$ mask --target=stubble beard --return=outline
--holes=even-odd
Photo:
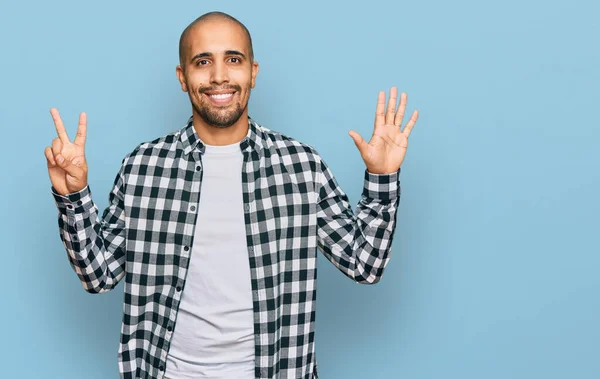
[[[243,105],[239,102],[227,108],[214,108],[206,101],[200,100],[198,105],[192,101],[192,105],[194,109],[204,122],[211,126],[219,128],[226,128],[235,124],[240,118],[248,106],[248,102]],[[203,96],[203,91],[198,91],[201,100]],[[250,89],[248,89],[248,93],[250,94]]]

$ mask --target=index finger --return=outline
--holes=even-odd
[[[383,125],[385,122],[385,92],[383,91],[379,91],[376,109],[375,125],[376,129],[379,126]]]
[[[82,112],[80,115],[78,128],[75,140],[74,139],[74,144],[79,146],[84,147],[86,139],[87,129],[87,117],[86,113]]]
[[[55,125],[58,136],[61,140],[63,144],[70,143],[69,139],[58,110],[56,108],[52,108],[50,111],[51,114]]]

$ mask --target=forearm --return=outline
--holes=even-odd
[[[124,221],[119,212],[114,212],[119,209],[117,205],[120,201],[111,195],[112,204],[105,212],[104,218],[100,218],[97,206],[93,202],[89,187],[85,187],[82,191],[64,196],[51,189],[59,212],[58,222],[60,237],[67,252],[70,264],[82,283],[85,290],[91,293],[100,293],[108,291],[116,286],[124,274]]]
[[[328,196],[320,202],[319,229],[319,246],[329,260],[348,277],[360,283],[371,284],[379,282],[390,258],[392,242],[396,224],[396,216],[399,203],[400,191],[398,177],[399,173],[376,175],[365,172],[365,183],[361,198],[357,206],[356,215],[352,212],[346,195],[336,186],[332,186]]]

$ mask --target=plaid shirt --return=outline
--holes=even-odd
[[[399,172],[377,175],[365,171],[364,187],[355,216],[344,193],[323,160],[312,147],[261,126],[250,118],[247,137],[239,143],[245,157],[242,172],[244,211],[254,313],[255,378],[318,378],[314,339],[317,268],[317,248],[343,273],[356,282],[370,284],[378,282],[389,259],[400,194]],[[89,187],[63,197],[51,188],[59,211],[58,220],[60,235],[72,267],[88,293],[109,292],[125,277],[123,317],[118,355],[119,370],[122,378],[162,378],[182,293],[186,285],[186,275],[191,254],[202,180],[202,155],[206,147],[196,134],[191,118],[183,128],[153,141],[141,144],[124,158],[109,196],[109,204],[101,216],[92,198]]]

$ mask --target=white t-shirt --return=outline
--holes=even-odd
[[[249,261],[244,218],[241,171],[244,158],[238,143],[224,146],[206,146],[205,153],[202,157],[203,173],[197,220],[189,267],[166,364],[165,376],[173,379],[204,378],[254,378],[254,339],[253,304]]]

